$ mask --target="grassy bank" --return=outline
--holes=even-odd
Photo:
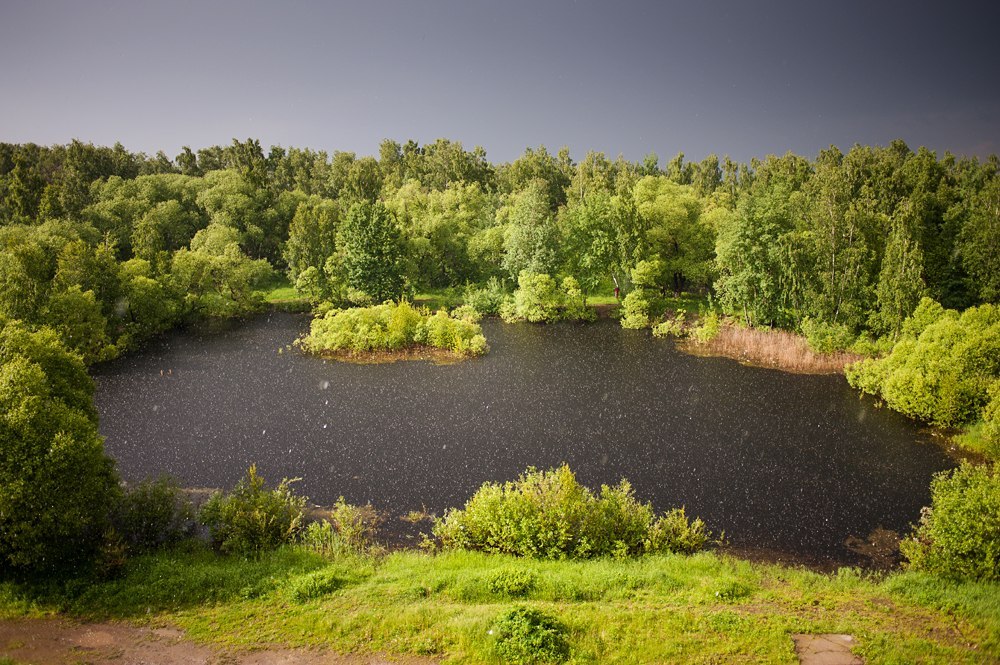
[[[0,586],[0,618],[62,614],[85,620],[124,620],[139,624],[176,625],[197,641],[228,648],[250,649],[264,645],[322,648],[344,653],[422,654],[461,663],[495,663],[495,637],[489,633],[497,617],[515,604],[538,608],[557,618],[564,628],[572,663],[664,662],[795,662],[790,634],[830,632],[854,634],[858,653],[870,663],[980,663],[1000,659],[1000,586],[949,582],[908,572],[874,580],[846,568],[834,576],[743,561],[711,553],[649,557],[628,560],[540,561],[467,553],[432,555],[408,551],[377,558],[349,556],[330,560],[291,546],[254,560],[220,556],[190,543],[181,549],[133,559],[121,579],[93,584],[73,583],[32,588],[8,583]]]

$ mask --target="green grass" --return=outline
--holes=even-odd
[[[262,291],[265,302],[274,307],[291,311],[308,311],[311,307],[307,298],[298,293],[285,275],[281,275],[272,280]]]
[[[1000,461],[1000,445],[988,440],[985,435],[983,422],[980,421],[972,425],[966,426],[961,433],[955,435],[951,438],[957,445],[964,449],[983,456],[993,461]]]
[[[192,544],[174,551],[137,558],[128,565],[124,578],[115,581],[26,587],[8,583],[0,585],[0,617],[60,613],[91,620],[112,619],[177,624],[196,640],[232,648],[251,648],[264,644],[330,648],[339,652],[437,655],[459,663],[496,662],[490,629],[497,617],[516,604],[538,608],[556,617],[567,629],[572,663],[694,662],[795,663],[790,634],[804,632],[850,633],[859,640],[859,653],[870,663],[977,663],[1000,659],[1000,585],[949,582],[915,573],[899,573],[880,581],[848,569],[832,575],[748,562],[713,553],[596,561],[536,561],[464,552],[431,555],[410,551],[393,553],[380,559],[350,556],[331,561],[297,548],[286,548],[253,561],[218,556]],[[532,583],[512,587],[496,582],[513,574]]]
[[[419,293],[414,296],[413,301],[415,305],[424,306],[433,311],[443,308],[450,310],[462,304],[463,300],[464,289],[459,287],[444,287],[446,288],[428,289]]]

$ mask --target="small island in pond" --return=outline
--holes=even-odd
[[[369,362],[391,362],[397,360],[434,360],[439,361],[458,360],[487,353],[488,346],[474,311],[469,308],[461,308],[450,314],[444,308],[434,313],[413,307],[408,301],[355,308],[331,309],[313,319],[309,333],[298,340],[297,344],[307,352],[339,360]]]

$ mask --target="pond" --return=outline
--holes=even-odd
[[[449,365],[416,362],[364,365],[326,361],[284,348],[309,326],[306,316],[273,312],[217,332],[178,331],[153,342],[143,351],[96,368],[96,399],[107,449],[127,481],[168,473],[190,487],[231,487],[254,462],[266,479],[302,478],[295,486],[314,503],[328,505],[342,495],[353,504],[370,502],[388,515],[388,533],[408,533],[399,517],[411,510],[437,512],[462,505],[483,482],[515,479],[528,466],[546,468],[568,462],[582,483],[594,488],[628,478],[638,496],[660,510],[683,505],[740,550],[771,552],[813,561],[856,562],[845,541],[881,528],[905,532],[929,500],[929,477],[954,463],[913,422],[857,396],[842,377],[799,375],[743,366],[729,359],[693,357],[674,350],[672,341],[652,339],[648,332],[623,330],[610,320],[588,325],[533,326],[483,322],[491,350],[487,356]]]

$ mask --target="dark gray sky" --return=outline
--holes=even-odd
[[[182,144],[197,148],[250,136],[269,144],[374,154],[382,137],[429,142],[441,136],[484,147],[493,162],[514,159],[527,146],[569,147],[576,160],[592,149],[637,160],[653,149],[664,162],[679,151],[696,160],[712,152],[740,159],[791,150],[811,157],[827,145],[883,144],[900,137],[911,145],[983,157],[1000,149],[1000,3],[851,1],[715,2],[424,1],[414,0],[339,2],[208,0],[193,2],[0,0],[0,141],[62,144],[73,138],[109,145],[120,140],[128,149],[176,155]]]

